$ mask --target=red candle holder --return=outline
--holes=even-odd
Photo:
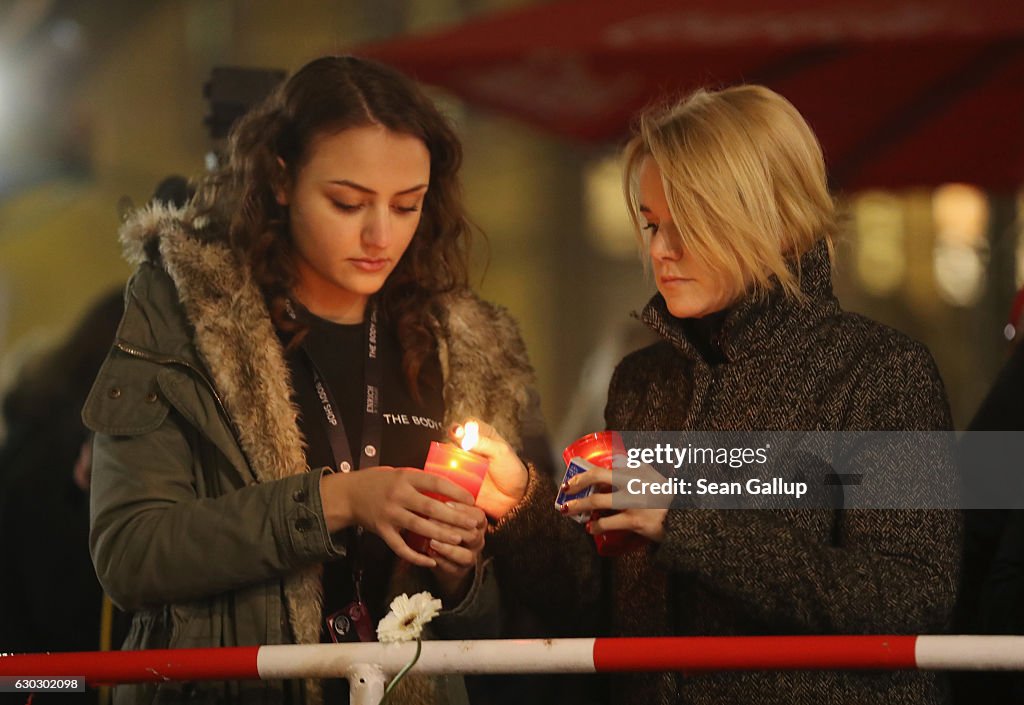
[[[442,443],[434,441],[430,445],[424,468],[424,472],[445,478],[466,489],[476,500],[489,467],[489,462],[487,458],[449,443]],[[429,538],[408,531],[405,538],[407,544],[416,551],[425,554],[429,552]],[[435,492],[425,492],[426,495],[443,502],[451,501],[451,498]]]
[[[603,468],[614,470],[613,463],[614,456],[626,456],[624,445],[620,433],[613,431],[603,431],[585,435],[568,446],[562,453],[567,468],[572,458],[578,457]],[[599,555],[612,556],[621,555],[639,549],[647,543],[646,539],[635,532],[623,530],[614,530],[593,536]],[[591,520],[617,513],[611,510],[596,510],[591,513]],[[598,487],[598,492],[611,490],[607,486]]]

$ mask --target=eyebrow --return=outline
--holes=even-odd
[[[365,193],[376,195],[377,192],[367,187],[348,180],[332,180],[328,183],[339,185],[346,186]],[[429,184],[418,184],[418,185],[396,192],[396,195],[401,195],[413,193],[427,188]]]

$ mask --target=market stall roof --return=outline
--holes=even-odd
[[[821,139],[835,184],[847,188],[872,186],[895,187],[965,181],[1000,190],[1015,189],[1024,179],[1024,2],[1015,0],[798,0],[565,0],[482,17],[432,34],[402,37],[357,48],[353,53],[382,60],[470,102],[515,116],[537,127],[586,142],[615,142],[627,134],[632,115],[654,100],[702,86],[722,86],[742,82],[764,83],[788,97],[808,119]]]

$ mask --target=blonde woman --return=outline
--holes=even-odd
[[[789,101],[763,86],[741,86],[719,91],[698,91],[675,105],[645,113],[626,151],[625,184],[627,201],[659,289],[640,317],[662,340],[623,359],[612,378],[605,415],[608,428],[626,431],[787,431],[949,430],[952,424],[941,379],[927,349],[896,331],[841,309],[830,284],[835,214],[818,140]],[[923,633],[944,630],[953,604],[961,536],[960,519],[950,511],[825,509],[758,511],[646,509],[631,509],[591,522],[590,533],[627,529],[649,538],[652,549],[607,560],[611,627],[613,635],[741,635]],[[620,677],[614,682],[614,703],[931,703],[943,701],[945,688],[935,674],[830,672],[734,672],[682,675],[669,673]],[[555,523],[547,503],[553,490],[531,476],[523,502],[504,520],[505,536],[539,531],[556,532],[577,555],[568,574],[544,555],[511,578],[522,580],[520,592],[545,575],[564,575],[575,581],[574,594],[589,600],[599,579],[570,522]],[[614,494],[601,493],[565,504],[566,514],[611,508]],[[568,492],[611,481],[610,471],[592,470],[572,479]],[[875,468],[902,458],[875,457]]]

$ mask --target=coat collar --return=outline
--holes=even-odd
[[[729,362],[793,346],[800,333],[840,310],[832,289],[830,263],[827,244],[823,239],[796,261],[791,262],[791,268],[800,274],[800,289],[806,298],[801,302],[785,295],[774,276],[771,290],[762,297],[746,296],[727,311],[714,341]],[[644,323],[686,356],[702,363],[703,359],[698,352],[683,320],[672,316],[661,293],[652,298],[639,316]]]

